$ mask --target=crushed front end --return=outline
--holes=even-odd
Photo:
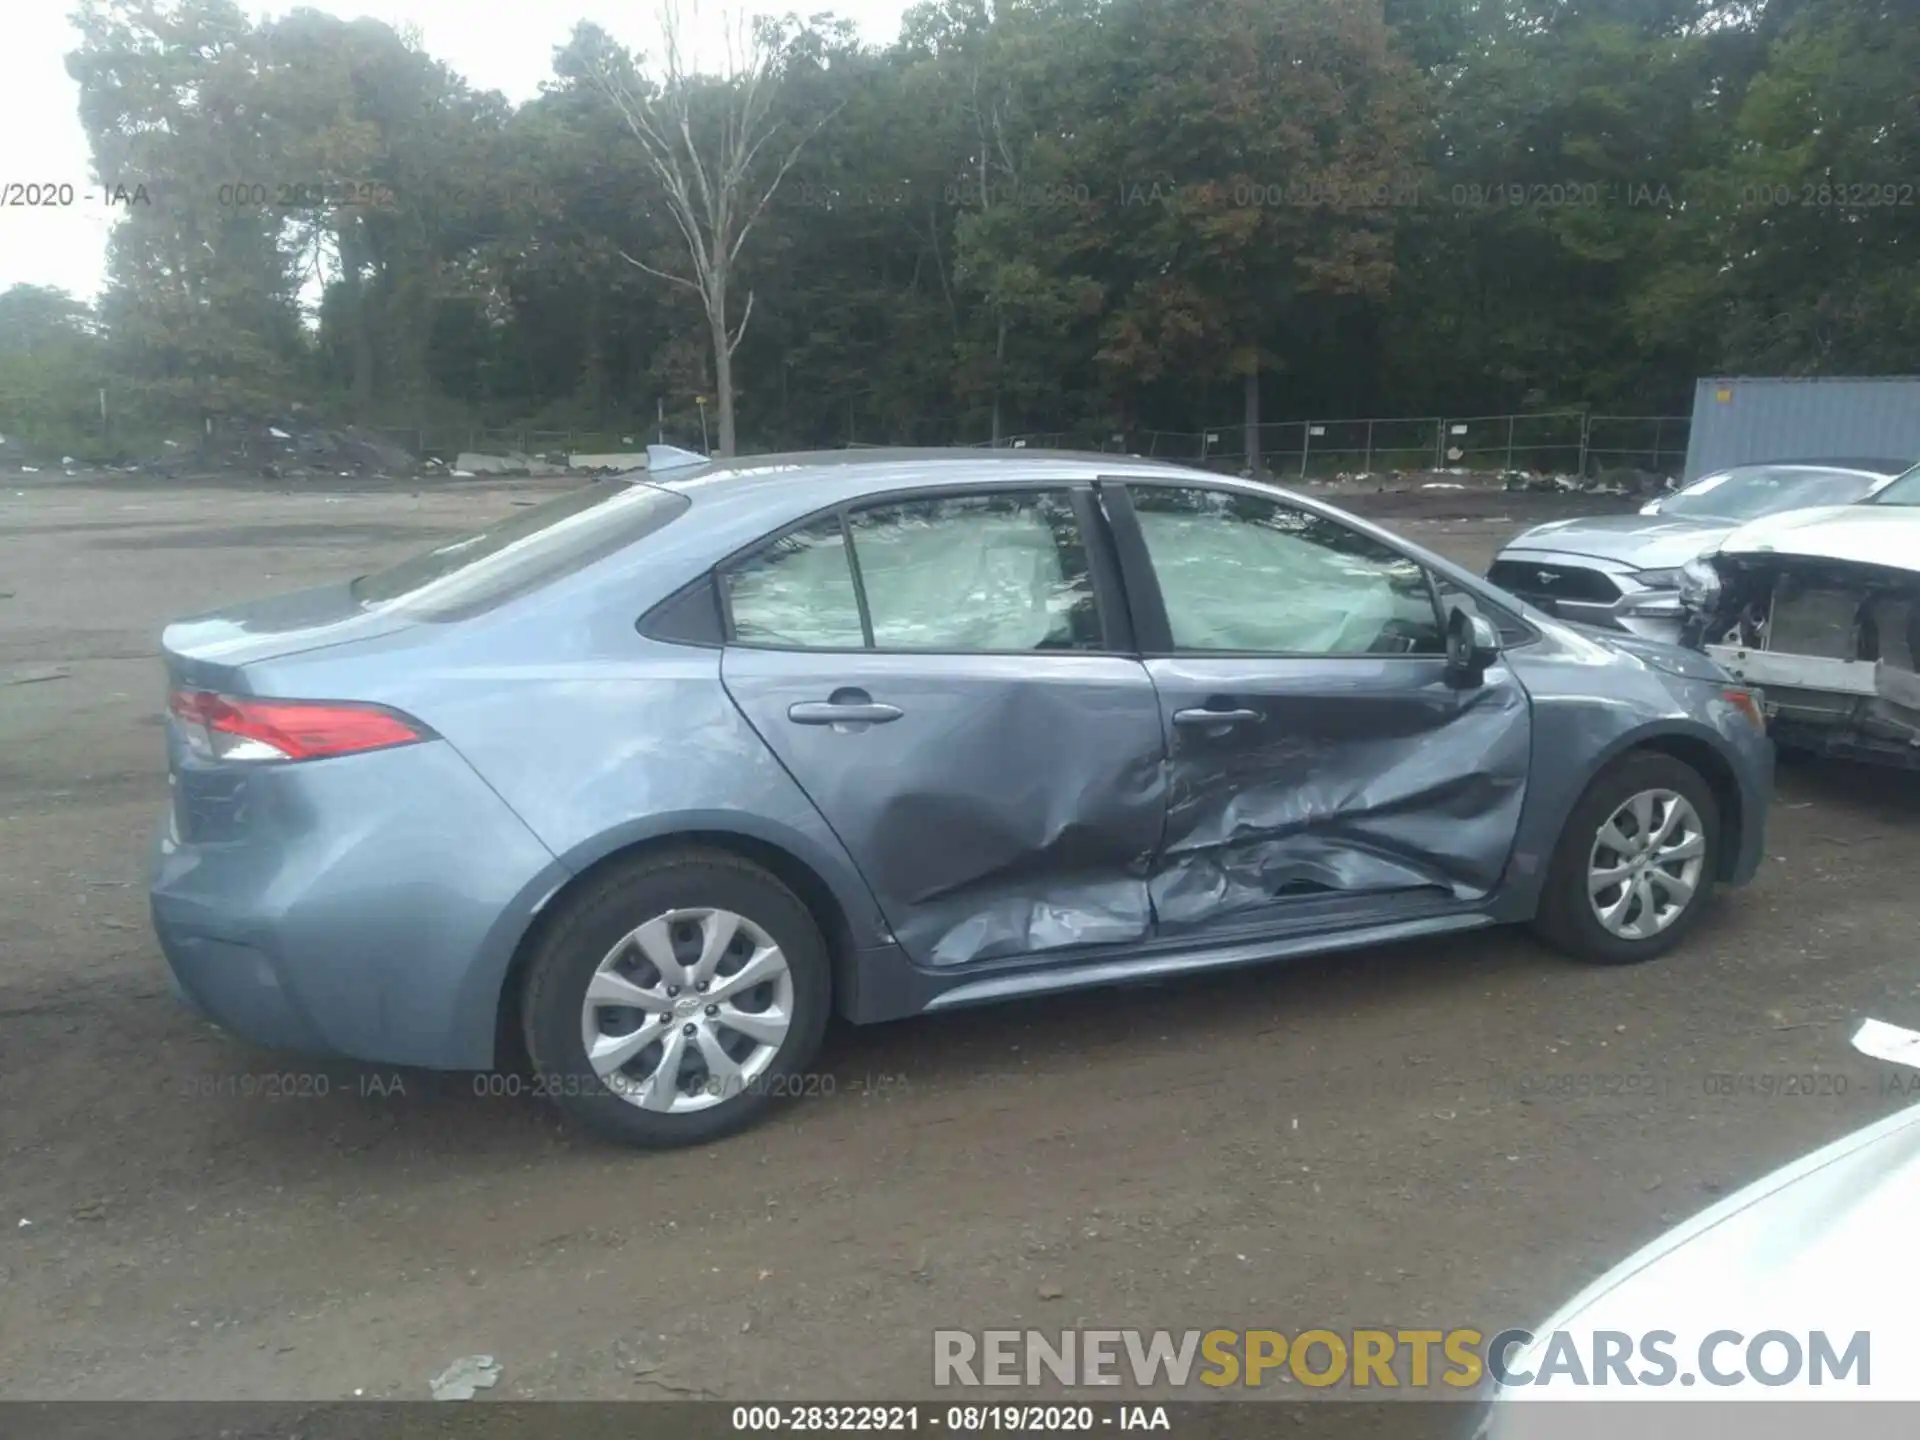
[[[1687,613],[1684,639],[1716,660],[1733,676],[1763,691],[1772,734],[1779,745],[1920,770],[1920,571],[1899,566],[1761,551],[1723,552],[1688,566],[1681,593]]]

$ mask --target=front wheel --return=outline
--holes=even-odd
[[[524,1032],[538,1087],[567,1113],[599,1133],[632,1145],[661,1147],[698,1143],[740,1130],[781,1098],[801,1092],[801,1073],[818,1052],[830,1006],[830,969],[821,933],[804,904],[771,874],[729,853],[690,850],[648,857],[609,873],[567,902],[530,963],[523,1002]]]
[[[1721,820],[1711,789],[1694,769],[1673,757],[1643,751],[1626,757],[1599,774],[1571,812],[1555,852],[1534,926],[1556,949],[1594,963],[1627,964],[1650,960],[1674,948],[1699,919],[1718,870]]]

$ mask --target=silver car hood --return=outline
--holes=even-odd
[[[1547,551],[1620,561],[1637,570],[1676,568],[1719,547],[1726,536],[1737,528],[1736,523],[1722,518],[1629,514],[1580,518],[1549,522],[1525,531],[1508,544],[1507,550]]]
[[[1725,554],[1777,554],[1899,568],[1920,573],[1920,507],[1856,504],[1796,512],[1754,521],[1729,533],[1718,549]]]
[[[1805,1337],[1824,1329],[1838,1355],[1858,1330],[1870,1333],[1871,1384],[1863,1389],[1845,1380],[1811,1388],[1804,1366],[1795,1382],[1763,1391],[1766,1398],[1920,1399],[1920,1250],[1914,1236],[1915,1215],[1920,1213],[1920,1109],[1919,1105],[1903,1110],[1768,1175],[1675,1228],[1604,1275],[1533,1332],[1539,1339],[1513,1357],[1509,1370],[1536,1371],[1550,1333],[1567,1331],[1581,1356],[1592,1356],[1594,1332],[1670,1331],[1678,1338],[1668,1348],[1683,1372],[1693,1370],[1701,1341],[1716,1330],[1738,1331],[1747,1338],[1774,1328]],[[1501,1400],[1720,1400],[1756,1398],[1752,1381],[1729,1390],[1705,1384],[1577,1389],[1558,1379],[1552,1384],[1504,1390]],[[1722,1366],[1745,1369],[1745,1339],[1717,1354]]]

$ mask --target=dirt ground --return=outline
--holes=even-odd
[[[254,484],[90,487],[0,480],[0,1397],[425,1398],[428,1378],[462,1354],[500,1359],[499,1397],[908,1398],[931,1395],[932,1330],[949,1327],[1481,1326],[1532,1323],[1614,1260],[1732,1187],[1912,1100],[1846,1044],[1861,1016],[1920,1024],[1920,778],[1826,764],[1783,768],[1766,867],[1674,957],[1627,971],[1581,968],[1508,931],[833,1034],[826,1059],[835,1088],[718,1147],[655,1155],[626,1154],[565,1130],[539,1102],[476,1095],[473,1078],[320,1063],[258,1051],[189,1016],[171,1000],[143,895],[148,840],[165,797],[156,634],[166,617],[368,568],[526,503],[540,483],[285,493]],[[1574,503],[1555,497],[1448,492],[1346,497],[1424,543],[1479,566],[1514,528]],[[1772,1078],[1820,1072],[1843,1078],[1785,1096]],[[303,1099],[260,1094],[288,1074],[306,1076]]]

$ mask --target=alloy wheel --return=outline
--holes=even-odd
[[[1602,926],[1612,934],[1628,940],[1647,939],[1667,929],[1685,912],[1697,893],[1706,856],[1706,831],[1697,810],[1686,797],[1668,788],[1642,791],[1625,800],[1598,829],[1588,860],[1589,901]]]
[[[785,955],[764,929],[745,917],[722,908],[673,909],[633,929],[610,949],[589,980],[582,1006],[582,1038],[590,1066],[613,1093],[644,1110],[680,1114],[710,1108],[753,1088],[767,1072],[785,1039],[794,1013],[793,979]]]

